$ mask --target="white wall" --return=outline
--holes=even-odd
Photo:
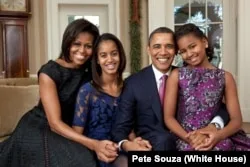
[[[238,89],[242,112],[244,121],[250,122],[250,87],[249,89],[250,83],[250,73],[249,75],[250,69],[250,21],[249,17],[250,15],[250,11],[249,9],[250,5],[250,1],[248,0],[242,0],[238,1],[238,50],[238,54],[236,55],[238,59]]]
[[[55,59],[59,56],[61,41],[60,33],[60,29],[59,25],[60,25],[59,11],[60,5],[107,5],[108,11],[108,28],[109,28],[108,32],[112,33],[119,37],[120,37],[120,16],[119,9],[120,9],[119,5],[120,1],[118,0],[46,0],[47,25],[47,37],[48,41],[47,45],[48,51],[48,59]]]
[[[157,0],[157,4],[155,0],[148,0],[148,32],[149,34],[155,29],[159,27],[165,26],[173,30],[174,30],[174,10],[173,5],[174,7],[174,1],[170,0]],[[151,63],[151,59],[152,58],[148,57],[149,63]]]
[[[156,0],[148,0],[148,18],[149,34],[156,28],[160,27],[161,26],[166,26],[169,28],[174,29],[174,10],[173,5],[174,7],[174,1],[170,0],[157,0],[157,2],[156,4]]]

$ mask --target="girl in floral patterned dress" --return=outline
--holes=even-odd
[[[234,150],[250,150],[250,138],[248,138],[244,132],[240,131],[242,119],[235,81],[231,73],[213,66],[210,62],[212,58],[213,52],[212,48],[209,46],[207,37],[204,34],[198,27],[193,24],[186,24],[179,28],[176,33],[176,40],[178,45],[179,53],[182,57],[185,63],[185,66],[181,68],[173,70],[167,81],[167,86],[164,109],[164,117],[165,123],[170,130],[180,138],[177,141],[177,149],[180,150],[189,151],[194,150],[188,134],[206,126],[210,123],[211,119],[215,116],[224,99],[230,116],[230,122],[222,129],[217,131],[215,136],[207,134],[207,138],[203,141],[204,147],[200,150],[219,150],[223,151]]]

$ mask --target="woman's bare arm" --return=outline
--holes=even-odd
[[[42,72],[39,76],[39,90],[42,103],[48,120],[49,125],[52,131],[69,139],[84,145],[88,147],[89,149],[94,150],[96,142],[93,139],[87,138],[81,134],[78,133],[65,123],[62,121],[61,116],[61,109],[59,101],[59,99],[56,86],[53,80],[47,75],[43,73]]]

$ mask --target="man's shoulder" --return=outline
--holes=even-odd
[[[152,66],[150,65],[133,74],[129,76],[126,80],[126,82],[133,82],[143,80],[143,78],[148,77],[148,74],[151,69],[152,71]]]

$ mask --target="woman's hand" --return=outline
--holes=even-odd
[[[108,163],[114,161],[118,155],[117,151],[118,149],[118,148],[117,144],[113,143],[113,142],[108,140],[104,140],[100,141],[96,140],[95,143],[94,150],[97,155],[98,159],[104,162]]]

